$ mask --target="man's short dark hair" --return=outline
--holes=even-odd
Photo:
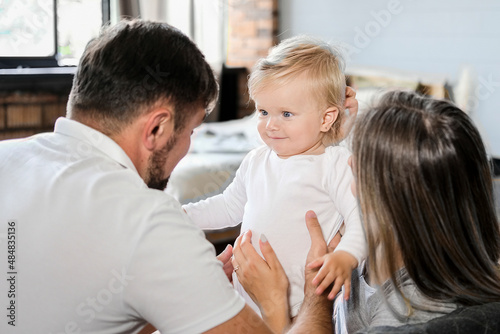
[[[120,131],[124,125],[129,124],[145,110],[159,102],[168,101],[175,108],[175,129],[183,128],[186,119],[201,106],[207,109],[212,106],[218,95],[218,87],[212,70],[205,60],[203,55],[193,42],[179,30],[165,23],[131,20],[133,21],[122,21],[113,26],[105,27],[99,36],[89,42],[82,56],[73,84],[68,105],[68,113],[71,118],[84,118],[93,120],[104,126],[108,134]]]

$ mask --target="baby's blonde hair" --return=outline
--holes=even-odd
[[[249,79],[249,86],[250,98],[254,100],[257,93],[266,87],[285,84],[303,74],[309,79],[308,90],[315,98],[320,108],[336,107],[339,111],[337,119],[329,130],[323,137],[323,143],[328,146],[340,140],[340,128],[344,120],[344,107],[346,87],[344,57],[341,51],[328,43],[319,39],[309,36],[302,35],[286,39],[269,50],[268,56],[259,60],[254,67]]]

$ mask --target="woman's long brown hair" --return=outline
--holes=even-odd
[[[362,116],[353,133],[353,152],[356,165],[354,173],[357,181],[357,190],[369,248],[369,270],[376,280],[381,278],[381,269],[383,263],[399,291],[395,273],[398,269],[397,254],[400,254],[408,273],[422,293],[433,299],[457,303],[461,305],[475,305],[500,300],[500,278],[498,261],[500,257],[500,231],[494,205],[492,175],[486,152],[479,133],[468,116],[450,102],[432,99],[411,92],[396,91],[385,94],[377,105]]]

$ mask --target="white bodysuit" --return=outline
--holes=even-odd
[[[237,172],[234,180],[223,193],[200,202],[187,204],[183,207],[194,222],[203,229],[218,229],[236,225],[242,222],[241,232],[252,230],[252,242],[259,254],[258,240],[263,233],[272,246],[288,277],[290,284],[290,312],[292,317],[296,316],[304,297],[304,271],[307,254],[310,248],[310,238],[305,222],[305,215],[308,210],[314,210],[318,217],[325,239],[329,242],[337,232],[344,220],[346,228],[345,233],[336,251],[341,250],[349,252],[361,263],[367,252],[364,234],[357,207],[357,201],[352,194],[350,186],[353,175],[347,162],[351,154],[346,148],[337,146],[327,147],[323,155],[296,155],[283,160],[266,145],[252,151],[246,156]],[[246,293],[233,274],[235,288],[241,293],[249,305],[259,312],[258,308]]]

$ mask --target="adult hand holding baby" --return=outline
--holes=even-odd
[[[356,91],[347,85],[346,90],[346,95],[345,106],[346,112],[348,109],[348,114],[345,115],[343,122],[340,129],[340,138],[344,139],[347,137],[355,123],[358,111],[358,102],[356,98]]]
[[[237,238],[233,251],[234,256],[233,263],[239,281],[254,301],[258,304],[264,319],[275,332],[282,332],[290,323],[288,308],[288,279],[274,251],[264,235],[260,237],[259,244],[264,259],[257,253],[251,242],[251,231],[247,231]],[[295,322],[294,329],[302,321],[307,321],[315,333],[332,333],[330,320],[333,304],[324,296],[318,296],[315,292],[317,287],[311,283],[318,269],[305,267],[306,282],[305,287],[305,299]],[[325,242],[320,225],[314,212],[308,211],[305,218],[307,226],[311,239],[311,246],[307,258],[307,263],[323,256],[334,249],[340,239],[339,233],[335,236],[328,246]],[[319,302],[322,307],[317,307]],[[289,333],[293,333],[292,327]]]
[[[233,266],[240,282],[254,302],[258,305],[264,320],[275,332],[281,332],[289,325],[288,294],[288,289],[289,283],[286,275],[274,251],[263,234],[259,240],[259,245],[264,259],[257,253],[251,242],[252,232],[247,230],[237,238],[233,251],[234,256],[233,261]]]

